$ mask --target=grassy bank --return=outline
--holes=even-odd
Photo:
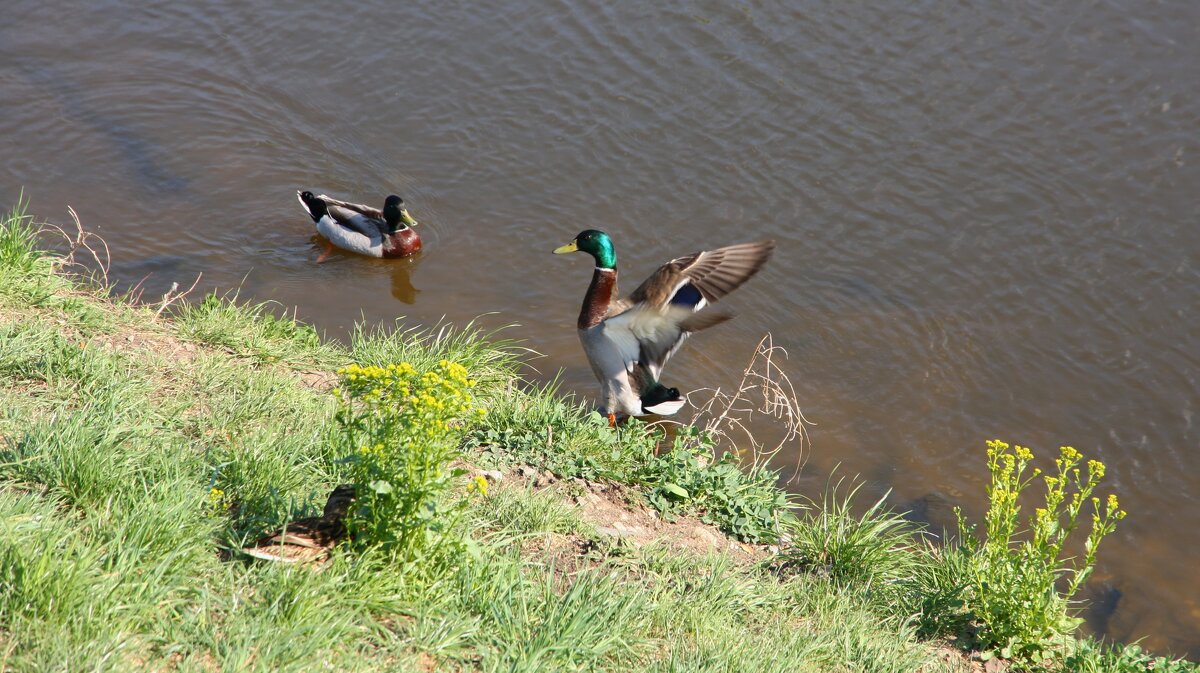
[[[371,671],[966,671],[981,666],[952,645],[981,630],[977,614],[968,612],[970,551],[932,547],[902,518],[879,506],[859,515],[842,492],[794,513],[771,472],[711,458],[711,440],[685,432],[670,441],[635,424],[614,432],[593,414],[548,389],[520,384],[518,350],[470,329],[429,331],[359,328],[346,346],[325,341],[312,329],[262,307],[215,297],[169,307],[141,306],[69,276],[21,211],[0,225],[0,670]],[[321,566],[271,563],[245,557],[239,549],[291,520],[318,513],[332,487],[356,479],[364,463],[346,460],[358,447],[347,427],[353,373],[340,368],[408,363],[416,373],[436,371],[443,360],[464,366],[472,381],[471,404],[485,412],[445,426],[459,470],[433,470],[450,484],[437,502],[455,512],[457,524],[442,531],[432,522],[419,532],[431,551],[396,554],[396,544],[341,544]],[[1047,652],[1049,669],[1089,671],[1197,670],[1196,666],[1071,639]]]

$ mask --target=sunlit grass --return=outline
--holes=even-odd
[[[353,362],[365,365],[407,361],[426,368],[445,358],[468,367],[488,416],[465,428],[469,461],[507,466],[525,462],[561,474],[619,481],[635,490],[676,471],[643,472],[659,439],[635,424],[615,432],[585,406],[561,396],[556,387],[519,384],[520,347],[474,329],[405,330],[359,327],[347,346],[332,343],[268,305],[247,305],[219,295],[165,312],[101,298],[56,274],[22,210],[0,224],[0,670],[368,671],[387,670],[536,671],[938,671],[944,669],[922,635],[952,630],[954,594],[961,580],[954,553],[917,545],[908,524],[879,504],[859,516],[835,493],[792,528],[794,573],[661,547],[604,546],[567,497],[501,482],[469,502],[471,552],[432,557],[418,573],[375,549],[336,550],[321,570],[250,561],[237,548],[289,520],[319,512],[329,490],[348,476],[331,436],[337,404],[330,392],[334,377],[308,377]],[[1080,671],[1115,660],[1113,651],[1080,650]],[[684,483],[706,484],[699,464],[678,475]],[[213,507],[213,487],[229,498]],[[592,551],[572,557],[575,543]]]
[[[359,322],[353,329],[350,338],[349,357],[357,364],[384,366],[394,363],[408,362],[418,369],[428,370],[444,359],[460,364],[469,370],[473,378],[482,384],[481,392],[492,393],[507,386],[521,366],[519,355],[524,351],[515,342],[506,338],[503,330],[492,332],[483,331],[473,323],[460,327],[444,324],[428,328],[377,325],[372,327]]]
[[[297,366],[332,366],[338,362],[338,350],[323,342],[316,330],[287,316],[270,302],[252,303],[239,303],[237,292],[231,292],[224,295],[210,294],[198,303],[179,303],[172,316],[182,338],[196,341],[211,346],[222,346],[237,354],[261,363],[281,362]]]
[[[536,490],[526,487],[494,487],[487,497],[486,505],[476,508],[478,525],[517,535],[544,533],[589,536],[593,527],[585,523],[573,506],[566,501],[561,493],[554,490]]]
[[[855,497],[861,487],[861,483],[842,495],[838,485],[831,486],[820,503],[815,503],[802,517],[786,526],[791,542],[779,561],[784,564],[808,572],[827,577],[835,584],[869,586],[888,583],[912,575],[917,558],[913,553],[915,527],[901,515],[887,509],[885,498],[880,498],[859,515],[854,513]]]
[[[492,448],[495,459],[500,463],[525,463],[544,468],[562,476],[628,480],[642,458],[653,448],[653,440],[639,430],[613,432],[604,419],[579,402],[559,395],[556,382],[535,387],[509,383],[492,393],[488,410],[488,422],[476,428],[473,439],[487,451]]]
[[[32,223],[32,217],[27,213],[28,202],[22,193],[8,213],[0,217],[0,276],[12,278],[18,278],[28,281],[39,271],[44,270],[46,256],[40,249],[36,228]]]

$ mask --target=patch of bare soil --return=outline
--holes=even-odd
[[[167,361],[186,365],[192,362],[200,351],[201,347],[193,343],[181,340],[165,334],[140,330],[123,325],[114,332],[94,336],[80,345],[85,348],[90,347],[116,351],[128,354],[153,354]]]
[[[950,645],[939,645],[934,650],[935,660],[942,666],[936,669],[931,665],[921,669],[922,671],[947,670],[957,673],[1001,673],[1007,669],[1007,664],[999,659],[990,660],[987,664],[971,657],[961,650]]]
[[[333,371],[315,370],[313,371],[294,371],[303,385],[313,390],[324,391],[332,390],[337,380],[337,376]]]
[[[640,502],[640,498],[625,485],[574,478],[562,480],[548,471],[540,471],[530,465],[522,465],[506,473],[495,471],[471,472],[485,476],[491,482],[503,482],[507,485],[529,486],[536,490],[553,489],[574,504],[582,519],[593,526],[600,537],[638,547],[655,544],[696,554],[703,554],[720,551],[727,552],[734,560],[751,563],[767,557],[771,552],[770,548],[741,543],[726,536],[720,530],[693,517],[677,516],[669,520]]]

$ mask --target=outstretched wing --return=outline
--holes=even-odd
[[[675,259],[661,266],[629,296],[629,300],[635,304],[642,303],[659,310],[667,308],[669,304],[691,307],[698,310],[728,294],[745,282],[762,268],[774,250],[774,241],[767,240],[729,246],[709,251],[701,251]]]
[[[690,333],[718,324],[733,317],[727,313],[701,310],[734,290],[758,272],[770,257],[774,249],[774,242],[769,240],[729,246],[709,251],[701,251],[675,259],[661,266],[627,298],[615,304],[604,324],[605,333],[620,346],[628,371],[632,372],[635,366],[640,365],[657,381],[665,364]]]

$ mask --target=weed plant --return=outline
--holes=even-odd
[[[1083,640],[1075,643],[1073,651],[1065,657],[1062,669],[1074,673],[1194,673],[1200,670],[1200,665],[1181,659],[1153,655],[1147,652],[1138,644],[1115,645],[1107,646],[1092,640]]]
[[[777,485],[778,473],[759,461],[744,467],[734,451],[718,454],[711,435],[692,426],[684,426],[677,430],[669,450],[657,455],[651,452],[643,456],[632,478],[647,489],[649,503],[661,512],[696,514],[703,522],[711,524],[742,541],[760,543],[773,543],[779,540],[781,519],[790,519],[788,496]]]
[[[1105,473],[1104,464],[1090,459],[1081,471],[1082,455],[1072,447],[1062,446],[1053,474],[1043,475],[1040,469],[1029,467],[1034,457],[1030,449],[996,440],[988,442],[987,465],[992,478],[987,490],[989,502],[982,539],[975,539],[974,528],[956,508],[961,538],[973,556],[968,601],[978,625],[978,640],[986,655],[1033,663],[1040,662],[1065,642],[1082,620],[1071,614],[1070,600],[1092,571],[1100,543],[1125,515],[1114,494],[1103,501],[1094,494]],[[1020,498],[1040,477],[1045,489],[1044,502],[1022,528]],[[1064,545],[1086,516],[1085,508],[1090,509],[1091,526],[1084,543],[1083,559],[1064,556]]]
[[[460,543],[452,535],[466,505],[464,501],[451,502],[450,494],[455,479],[465,473],[448,465],[460,455],[459,443],[464,421],[481,419],[487,412],[477,405],[471,390],[477,385],[462,365],[442,359],[430,371],[420,372],[408,361],[383,367],[354,365],[338,370],[342,387],[334,391],[340,405],[336,417],[339,441],[357,497],[348,527],[359,546],[382,546],[407,564],[440,547]],[[470,487],[486,494],[487,482],[480,476]]]

